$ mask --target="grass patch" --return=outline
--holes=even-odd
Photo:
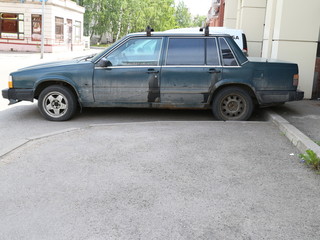
[[[300,154],[299,157],[304,160],[304,161],[306,164],[307,165],[318,172],[320,172],[320,159],[315,152],[309,149],[308,151],[307,149],[305,154]]]

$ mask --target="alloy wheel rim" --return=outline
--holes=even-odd
[[[43,108],[48,115],[54,118],[58,118],[61,117],[66,114],[66,113],[68,109],[68,101],[67,99],[62,93],[58,92],[50,92],[44,97],[43,104]]]

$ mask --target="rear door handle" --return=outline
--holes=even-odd
[[[221,70],[216,70],[218,69],[211,68],[211,70],[210,68],[208,72],[211,73],[221,73]]]
[[[159,70],[152,69],[148,69],[146,73],[150,74],[153,73],[159,73]]]

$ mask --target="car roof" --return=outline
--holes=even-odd
[[[151,32],[151,36],[155,36],[159,37],[166,36],[170,37],[171,36],[188,36],[193,37],[206,36],[204,33],[205,32],[169,32],[163,31],[165,32]],[[128,37],[137,36],[147,36],[147,33],[145,32],[141,32],[137,33],[132,33],[127,35]],[[230,35],[225,33],[215,33],[213,34],[209,34],[208,36],[221,36],[230,37]]]
[[[231,29],[223,27],[207,27],[207,28],[192,27],[190,28],[182,28],[172,29],[164,31],[159,32],[155,32],[150,28],[146,28],[150,31],[148,32],[141,32],[128,34],[127,36],[146,36],[144,35],[153,36],[197,36],[197,37],[201,36],[229,36],[235,34],[239,34],[243,33],[243,31],[239,29]],[[205,34],[206,29],[210,32],[209,33],[208,35]]]

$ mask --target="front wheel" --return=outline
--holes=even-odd
[[[50,86],[44,89],[39,96],[38,102],[38,106],[39,110],[43,116],[47,119],[51,121],[63,121],[68,120],[73,117],[77,109],[77,103],[76,98],[72,91],[71,91],[66,87],[58,85],[53,85],[55,86]]]
[[[216,95],[213,100],[212,107],[213,114],[218,120],[222,120],[227,121],[225,120],[243,121],[247,120],[252,115],[253,109],[253,103],[252,99],[246,90],[238,87],[228,87],[219,91]]]

